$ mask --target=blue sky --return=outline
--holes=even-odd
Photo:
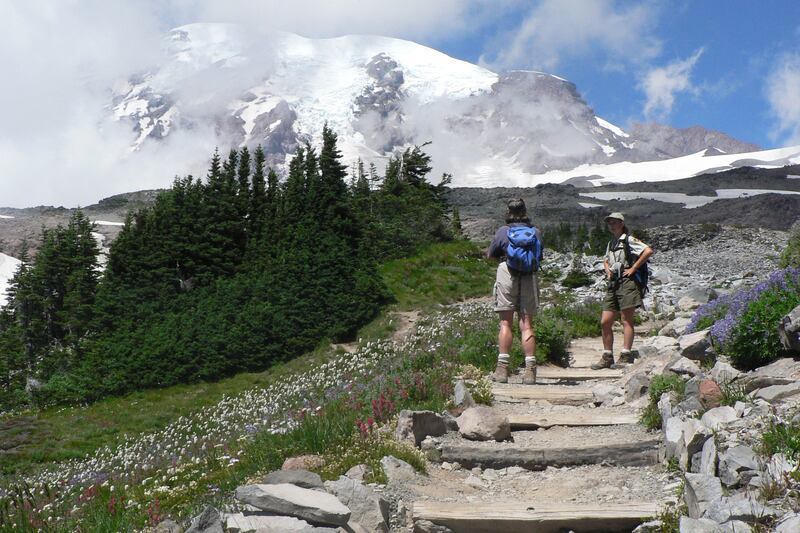
[[[791,102],[778,103],[779,95],[770,98],[770,88],[777,78],[776,72],[800,52],[800,1],[770,0],[763,1],[727,0],[652,2],[585,1],[582,5],[597,4],[601,16],[612,17],[639,8],[645,12],[626,29],[631,33],[633,47],[609,45],[599,29],[576,23],[575,40],[582,40],[581,34],[589,33],[587,45],[573,50],[568,44],[555,44],[529,39],[523,53],[494,65],[491,50],[509,46],[521,27],[549,2],[520,2],[476,32],[468,32],[434,44],[445,53],[472,62],[484,62],[489,68],[535,68],[561,76],[573,82],[584,97],[600,116],[623,127],[634,121],[652,120],[680,127],[699,125],[725,132],[739,139],[769,148],[796,142],[797,131],[790,124],[782,129],[776,113],[797,113]],[[645,112],[648,100],[643,81],[652,72],[689,61],[696,56],[692,64],[667,80],[685,75],[688,82],[684,88],[663,87],[661,94],[673,94],[672,106],[656,105]],[[567,13],[553,23],[568,35],[575,20]],[[787,90],[800,89],[793,77],[787,81]],[[635,42],[654,49],[644,52],[636,49]],[[650,91],[655,95],[660,94],[657,84]],[[799,92],[793,98],[800,100]]]

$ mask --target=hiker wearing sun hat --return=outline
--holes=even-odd
[[[615,365],[613,353],[613,323],[620,314],[623,326],[623,345],[618,362],[624,364],[633,363],[634,317],[636,308],[641,307],[647,269],[646,263],[653,252],[651,247],[631,235],[625,223],[625,216],[619,212],[613,212],[604,219],[613,238],[607,245],[604,263],[607,285],[602,307],[601,326],[604,351],[599,361],[591,365],[592,369],[610,368]]]

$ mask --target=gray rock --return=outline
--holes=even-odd
[[[752,372],[747,373],[739,377],[738,382],[741,382],[746,392],[775,385],[783,385],[795,382],[800,380],[800,361],[796,361],[790,358],[781,358],[768,365],[759,368]]]
[[[668,392],[664,392],[661,396],[657,404],[658,409],[662,419],[662,431],[664,431],[666,427],[666,422],[671,418],[673,413],[672,400],[672,395]]]
[[[274,485],[257,484],[241,486],[236,489],[235,496],[237,500],[254,506],[266,512],[296,517],[316,524],[344,526],[350,519],[351,511],[334,496],[330,494],[289,484],[280,484]]]
[[[701,418],[701,421],[704,425],[713,430],[717,430],[723,427],[728,423],[739,418],[738,417],[736,411],[733,407],[727,406],[720,406],[706,411]]]
[[[800,304],[782,318],[778,326],[778,332],[781,343],[784,349],[795,354],[800,354]]]
[[[739,520],[732,520],[722,524],[723,531],[727,533],[751,533],[753,530],[751,526],[747,523],[743,521]]]
[[[693,415],[702,412],[704,408],[698,398],[694,396],[687,396],[684,400],[674,407],[673,414],[684,413],[682,414]]]
[[[454,404],[457,409],[463,410],[476,405],[468,388],[463,380],[458,380],[455,385],[454,390]]]
[[[686,298],[695,301],[700,305],[704,305],[718,297],[718,292],[713,288],[706,285],[694,285],[677,294],[679,298]]]
[[[183,530],[180,525],[176,522],[170,519],[165,519],[157,524],[152,531],[154,533],[183,533]]]
[[[659,332],[659,336],[666,336],[676,338],[684,334],[686,328],[691,321],[691,319],[687,317],[678,317],[673,320],[663,327]]]
[[[391,456],[386,456],[382,458],[380,463],[388,479],[389,483],[399,483],[413,479],[416,477],[416,472],[412,466],[406,462]]]
[[[677,303],[678,308],[682,311],[688,311],[696,309],[703,304],[699,301],[694,299],[688,296],[680,297]]]
[[[747,480],[754,475],[759,468],[757,457],[750,447],[742,445],[738,445],[726,451],[719,455],[719,476],[722,482],[729,487],[734,487],[740,484],[743,480],[743,474],[747,471],[753,471]]]
[[[743,493],[739,493],[728,497],[724,496],[711,503],[705,513],[705,517],[715,521],[720,524],[733,520],[739,520],[747,522],[752,522],[766,518],[778,516],[778,513],[774,508],[762,505],[755,497]]]
[[[190,527],[185,533],[223,533],[222,521],[218,510],[211,506],[207,506],[200,515],[197,516],[192,519]]]
[[[707,439],[709,439],[712,435],[712,431],[697,419],[692,418],[685,421],[683,431],[685,444],[687,452],[690,457],[696,453],[700,452]]]
[[[723,496],[722,487],[719,479],[713,476],[701,474],[686,473],[685,478],[686,482],[684,496],[684,500],[687,506],[689,517],[697,519],[702,517],[712,502]]]
[[[793,471],[797,468],[797,463],[788,459],[783,453],[773,454],[764,466],[764,477],[770,482],[782,487],[786,485],[786,475]]]
[[[754,397],[765,400],[771,403],[800,394],[800,381],[797,381],[782,385],[774,385],[755,390]]]
[[[400,441],[407,441],[418,447],[423,440],[428,436],[439,436],[444,435],[447,431],[447,427],[444,419],[439,415],[431,411],[418,411],[402,410],[399,415],[395,435],[396,439]]]
[[[698,365],[691,360],[685,357],[681,357],[676,361],[668,366],[668,369],[673,372],[680,375],[686,375],[691,377],[698,376],[702,372]]]
[[[679,524],[679,533],[725,533],[725,531],[720,525],[713,521],[708,519],[697,519],[685,516],[681,516]]]
[[[644,339],[639,349],[640,354],[645,357],[649,357],[675,353],[679,351],[679,344],[676,338],[665,336],[657,336]]]
[[[447,431],[458,431],[458,425],[456,417],[450,413],[446,411],[440,414],[444,420],[446,425]]]
[[[645,522],[636,527],[631,533],[660,533],[663,529],[664,525],[661,520],[656,519]]]
[[[226,533],[233,533],[334,533],[339,528],[319,527],[314,526],[303,520],[294,517],[284,516],[245,515],[241,513],[237,513],[226,516]]]
[[[709,374],[711,378],[719,384],[726,384],[730,383],[736,379],[741,375],[741,372],[736,369],[726,362],[721,361],[717,361]]]
[[[783,516],[780,521],[776,524],[774,533],[797,533],[800,529],[800,513],[790,513]]]
[[[705,442],[701,451],[701,458],[698,473],[710,476],[716,476],[717,470],[717,448],[714,438],[709,438]]]
[[[666,458],[669,459],[678,456],[679,450],[679,446],[683,446],[683,420],[677,417],[672,417],[667,420],[664,429],[664,442],[666,454]]]
[[[692,360],[702,360],[708,358],[708,349],[710,348],[709,333],[709,329],[683,335],[678,339],[680,352],[682,356]]]
[[[445,526],[436,524],[430,521],[426,520],[419,520],[414,522],[414,533],[454,533],[451,529]]]
[[[363,482],[364,478],[369,472],[370,470],[368,466],[364,464],[359,464],[349,469],[345,474],[345,476],[351,479],[358,481]]]
[[[637,373],[632,376],[625,385],[625,402],[632,402],[646,394],[648,390],[650,382],[650,378],[643,373]]]
[[[351,520],[360,524],[370,531],[377,532],[389,532],[389,504],[387,500],[370,488],[350,478],[342,476],[337,481],[329,481],[325,483],[325,488],[334,495],[351,510]]]
[[[325,489],[322,480],[318,474],[305,470],[280,470],[269,473],[263,480],[263,484],[281,484],[286,483],[295,485],[300,487],[312,489]]]
[[[473,440],[493,440],[500,441],[508,439],[511,434],[508,418],[492,408],[484,406],[477,406],[465,410],[458,418],[459,432],[465,438]]]

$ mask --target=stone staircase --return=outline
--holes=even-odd
[[[454,431],[436,439],[440,465],[431,469],[429,487],[420,487],[411,512],[415,532],[451,531],[456,532],[487,532],[630,531],[657,514],[668,499],[674,499],[675,485],[659,463],[660,433],[649,433],[639,424],[636,406],[627,404],[619,397],[612,403],[597,393],[598,385],[621,386],[631,369],[593,371],[588,367],[600,357],[601,339],[577,339],[571,344],[572,367],[540,367],[536,386],[521,385],[519,376],[511,377],[510,383],[493,385],[494,408],[508,418],[512,432],[510,440],[500,442],[467,440]]]

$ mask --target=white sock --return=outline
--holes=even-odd
[[[632,350],[630,349],[622,349],[620,353],[623,354],[630,354]]]
[[[613,355],[613,351],[611,350],[604,350],[603,353],[603,355]]]
[[[510,356],[506,353],[500,353],[498,356],[498,362],[501,363],[508,364]]]
[[[525,356],[525,364],[526,366],[530,365],[534,365],[536,364],[536,360],[535,356]]]

